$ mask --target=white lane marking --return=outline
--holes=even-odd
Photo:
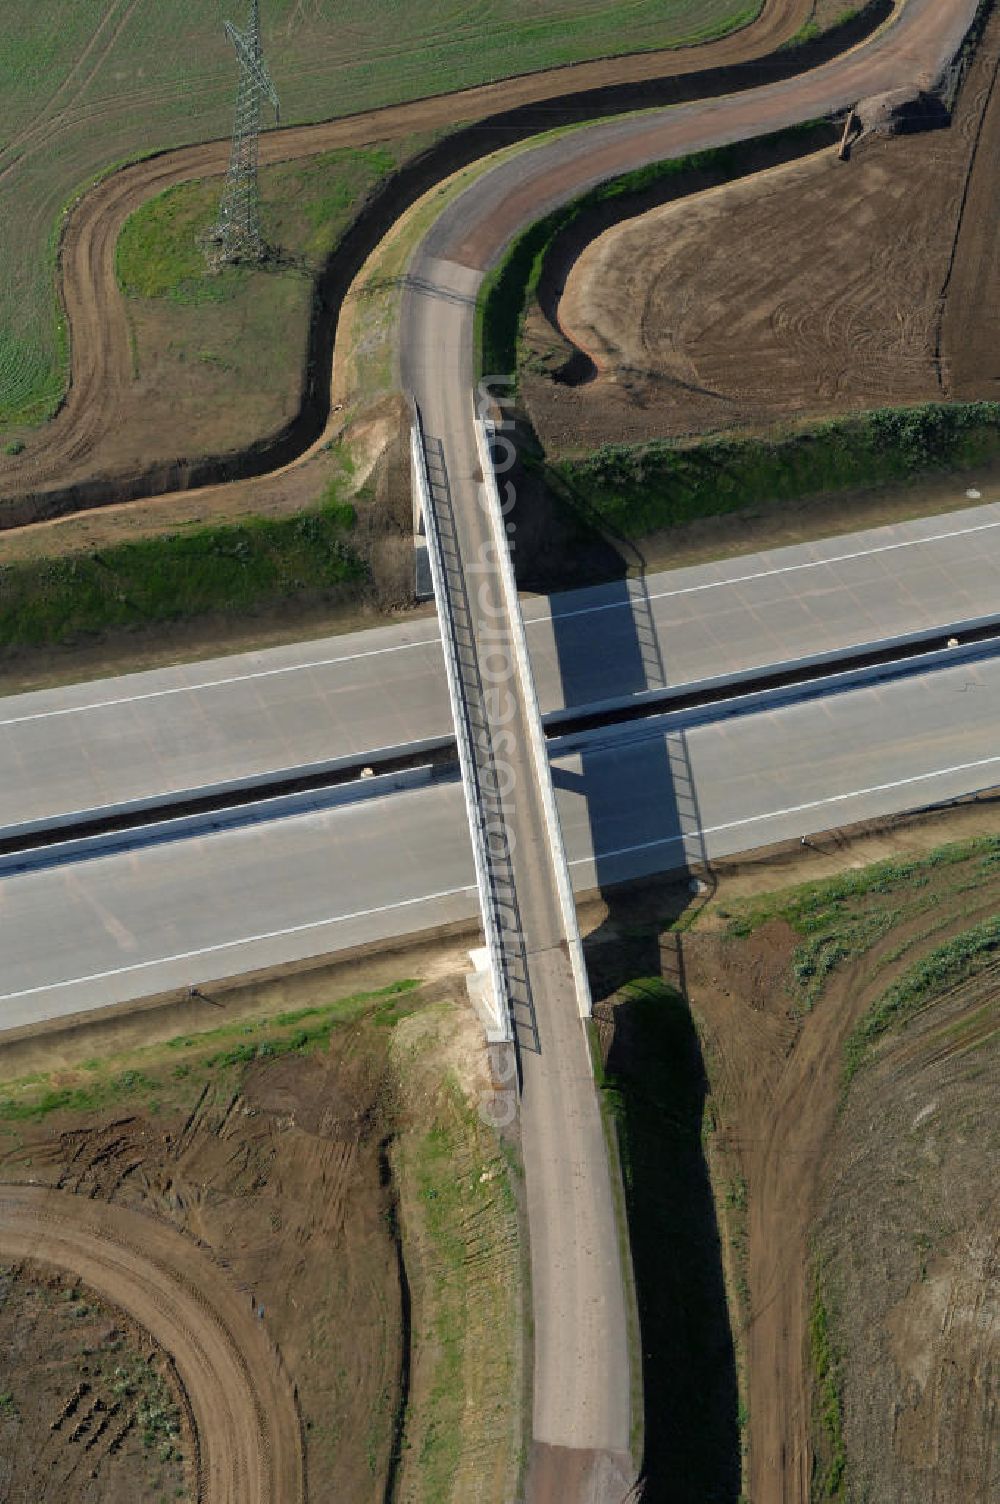
[[[0,995],[0,1002],[12,1001],[72,986],[85,984],[219,952],[239,946],[281,938],[380,913],[389,912],[475,891],[475,884],[470,884],[385,905],[244,937],[81,977],[68,979]],[[568,866],[581,865],[688,840],[850,800],[872,794],[909,786],[925,781],[1000,763],[1000,754],[994,756],[911,776],[907,778],[835,795],[709,827],[700,827],[680,835],[603,852],[596,859],[592,856],[571,860]]]
[[[436,635],[429,638],[365,651],[256,671],[196,684],[176,686],[139,694],[46,711],[0,720],[0,728],[30,722],[112,708],[183,694],[188,694],[356,661],[425,646],[439,645],[440,639]],[[659,601],[846,562],[891,551],[936,543],[1000,528],[997,521],[847,553],[829,558],[803,562],[685,587],[648,594],[648,601]],[[583,616],[630,608],[631,600],[617,600],[557,614],[560,622]],[[551,612],[534,616],[524,615],[525,626],[530,626],[552,621]]]
[[[999,521],[992,522],[915,539],[901,541],[821,559],[788,565],[675,589],[648,593],[647,598],[650,602],[689,595],[788,574],[835,565],[892,551],[945,541],[1000,527]],[[620,600],[559,614],[555,619],[561,622],[577,616],[583,616],[611,610],[624,609],[631,606],[631,600]],[[525,619],[526,624],[550,620],[549,615]]]
[[[0,995],[0,1002],[7,1002],[64,988],[104,980],[154,967],[191,959],[245,945],[277,939],[332,925],[476,891],[476,884],[471,884],[351,913],[327,917],[319,920],[239,938],[80,977],[72,978]]]
[[[985,767],[1000,763],[1000,754],[991,757],[919,774],[902,779],[834,795],[773,811],[766,812],[708,827],[697,826],[684,833],[609,851],[602,851],[599,855],[573,859],[569,866],[591,863],[671,844],[681,843],[720,832],[739,828],[790,815],[908,786],[957,773]]]
[[[195,684],[173,686],[136,695],[94,702],[78,706],[67,707],[0,720],[0,728],[29,722],[117,707],[183,694],[190,694],[318,668],[322,668],[430,645],[440,645],[439,636],[428,638],[381,648],[246,673]]]

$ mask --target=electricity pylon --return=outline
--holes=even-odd
[[[249,24],[245,33],[240,33],[230,21],[224,23],[241,65],[230,160],[226,183],[221,197],[218,219],[211,235],[210,261],[218,265],[238,261],[260,261],[265,253],[260,223],[257,172],[262,103],[265,96],[274,107],[276,125],[279,121],[279,100],[263,59],[260,35],[259,0],[251,0]]]

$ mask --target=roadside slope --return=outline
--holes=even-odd
[[[0,1253],[6,1257],[39,1259],[71,1272],[112,1304],[124,1308],[172,1357],[193,1413],[199,1452],[199,1498],[206,1504],[273,1504],[276,1499],[296,1504],[306,1498],[300,1431],[292,1385],[246,1299],[242,1301],[210,1260],[190,1241],[154,1220],[126,1209],[35,1186],[4,1186],[0,1191]]]

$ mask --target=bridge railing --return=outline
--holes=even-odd
[[[455,730],[484,933],[488,954],[495,1013],[495,1028],[489,1031],[491,1042],[508,1042],[514,1038],[513,1007],[502,919],[503,900],[498,890],[491,853],[487,790],[483,786],[481,758],[490,753],[481,745],[477,753],[465,679],[462,669],[459,635],[448,577],[448,566],[429,479],[426,443],[420,412],[414,402],[411,436],[412,467],[427,540],[428,559],[439,618],[450,704]]]
[[[510,628],[512,650],[522,696],[532,761],[540,794],[563,928],[567,944],[580,1016],[589,1017],[592,1011],[592,998],[561,825],[555,798],[550,762],[528,647],[504,518],[485,424],[474,408],[473,418],[483,479],[482,502],[488,516],[505,608]]]

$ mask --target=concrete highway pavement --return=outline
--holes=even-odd
[[[460,786],[450,782],[357,805],[6,878],[0,881],[0,1024],[8,1028],[244,971],[423,930],[477,913]],[[721,857],[776,841],[949,798],[1000,783],[1000,658],[697,727],[665,738],[640,726],[600,733],[585,753],[571,752],[554,760],[559,805],[576,891],[667,869],[679,862],[682,833],[691,854]],[[677,815],[667,758],[684,759],[696,794],[701,834]]]
[[[345,758],[357,758],[449,733],[451,726],[436,619],[429,618],[342,636],[0,699],[0,826]],[[991,503],[946,514],[654,575],[554,596],[524,601],[527,631],[543,712],[730,673],[1000,612],[1000,504]]]

